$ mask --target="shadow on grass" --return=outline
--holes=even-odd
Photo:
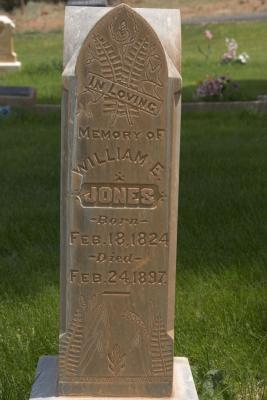
[[[205,101],[249,101],[256,100],[259,95],[267,95],[267,80],[256,80],[258,79],[245,80],[233,79],[233,82],[236,82],[239,86],[238,90],[233,87],[231,87],[225,90],[223,97],[222,99],[214,98],[208,99]],[[191,86],[183,86],[183,101],[185,102],[200,101],[204,100],[196,97],[196,90],[198,85],[197,81],[196,84]]]
[[[266,335],[266,288],[264,284],[267,261],[266,237],[267,231],[266,223],[267,217],[266,197],[267,193],[267,137],[266,132],[267,116],[259,113],[239,112],[226,112],[221,114],[211,113],[184,113],[181,146],[181,161],[177,272],[176,308],[175,321],[175,355],[189,356],[198,390],[201,399],[233,399],[250,390],[251,399],[256,399],[256,387],[263,388],[266,360],[265,347]],[[211,382],[210,376],[220,376],[220,382]],[[251,381],[255,382],[254,388],[247,388]]]
[[[237,113],[207,114],[184,114],[183,121],[181,152],[180,197],[179,216],[178,264],[188,269],[197,269],[204,264],[206,269],[219,270],[224,267],[239,266],[243,268],[254,263],[266,261],[266,227],[267,209],[265,200],[267,195],[267,161],[266,157],[267,141],[266,128],[267,116],[246,111]]]
[[[190,114],[183,117],[181,152],[181,163],[178,256],[178,266],[187,270],[201,271],[202,265],[207,269],[214,271],[234,265],[245,265],[266,259],[266,224],[267,212],[265,204],[267,195],[266,128],[266,117],[258,114],[239,113],[227,114]],[[58,115],[36,116],[23,114],[19,116],[1,120],[1,168],[2,172],[0,246],[1,268],[0,298],[5,299],[27,298],[39,293],[47,285],[58,285],[59,267],[59,189],[60,119]]]
[[[181,150],[181,159],[177,288],[176,302],[175,351],[176,355],[189,355],[199,392],[203,395],[209,371],[227,371],[222,387],[240,393],[236,385],[245,385],[253,378],[257,384],[263,375],[264,365],[264,291],[262,280],[266,264],[266,241],[267,151],[266,115],[242,113],[188,113],[183,116]],[[57,353],[59,257],[59,184],[60,120],[59,115],[36,116],[23,114],[6,119],[0,119],[1,156],[0,161],[1,174],[0,211],[0,314],[2,323],[0,332],[2,365],[1,374],[0,397],[16,399],[28,399],[38,355]]]
[[[0,119],[1,143],[1,155],[0,162],[2,174],[1,182],[0,239],[0,272],[1,277],[0,286],[0,299],[16,301],[17,299],[26,300],[33,295],[37,295],[48,285],[58,285],[59,253],[59,194],[60,120],[59,115],[35,116],[21,111],[18,115]]]

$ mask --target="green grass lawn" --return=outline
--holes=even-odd
[[[256,99],[258,95],[267,94],[267,52],[264,51],[267,34],[267,24],[264,22],[238,22],[240,23],[219,24],[209,25],[205,27],[198,25],[183,25],[183,65],[182,74],[184,82],[184,90],[183,92],[184,100],[191,101],[193,97],[198,82],[210,75],[215,76],[227,76],[240,83],[240,90],[233,96],[232,100],[251,100]],[[231,38],[235,38],[239,45],[238,53],[247,52],[251,58],[247,65],[235,64],[220,64],[221,56],[226,52],[225,37]],[[205,29],[210,29],[214,35],[214,37],[211,42],[211,54],[208,62],[198,50],[198,45],[203,49],[207,49],[207,41],[203,33]]]
[[[177,283],[175,349],[176,355],[189,356],[201,400],[262,400],[267,398],[256,396],[262,393],[267,369],[266,323],[267,207],[267,156],[266,115],[242,113],[212,114],[184,114],[182,132]],[[22,114],[0,120],[1,155],[0,160],[1,178],[0,219],[0,400],[27,400],[39,355],[58,353],[59,282],[59,181],[60,115],[37,116]],[[217,395],[213,390],[214,385],[217,389]]]
[[[266,333],[267,224],[267,156],[266,116],[246,112],[221,114],[185,114],[183,120],[181,151],[181,164],[175,349],[176,355],[189,355],[201,400],[265,400],[267,396],[262,394],[267,368]],[[0,164],[2,176],[0,202],[0,400],[27,400],[39,355],[58,353],[59,255],[59,181],[60,115],[36,116],[19,112],[9,118],[0,120]],[[222,24],[207,26],[183,26],[183,60],[184,100],[191,101],[198,81],[210,74],[227,75],[241,83],[239,99],[255,99],[257,95],[267,93],[267,57],[265,41],[267,34],[267,23],[248,23]],[[0,76],[0,84],[25,85],[35,86],[38,91],[38,102],[59,104],[61,92],[62,31],[46,34],[36,33],[16,34],[15,47],[23,66],[21,73]],[[218,61],[225,50],[224,37],[234,37],[240,45],[239,50],[248,52],[252,58],[248,65],[221,65]],[[199,44],[204,48],[206,41],[202,32],[208,28],[214,33],[212,52],[207,62],[197,49]]]
[[[183,66],[182,73],[184,84],[183,101],[193,101],[197,83],[210,75],[216,76],[225,75],[240,83],[240,90],[233,95],[225,99],[254,100],[258,95],[267,94],[267,55],[266,48],[267,26],[266,22],[245,22],[241,23],[219,24],[205,26],[183,25]],[[28,85],[35,86],[38,91],[38,101],[42,103],[59,103],[61,94],[61,73],[62,45],[63,37],[62,32],[54,32],[49,34],[35,33],[16,34],[15,47],[19,57],[24,67],[20,73],[0,76],[0,84],[19,85]],[[225,43],[225,37],[234,37],[239,44],[239,52],[247,52],[251,58],[247,65],[220,65],[220,59],[226,50]],[[203,34],[204,30],[209,28],[214,34],[209,61],[198,51],[198,46],[205,50],[207,42]]]
[[[38,101],[42,103],[60,103],[61,93],[62,52],[63,46],[63,35],[61,31],[48,33],[33,33],[17,34],[15,37],[15,49],[18,55],[18,59],[23,63],[22,71],[10,74],[0,75],[0,85],[21,85],[32,86],[37,89]]]

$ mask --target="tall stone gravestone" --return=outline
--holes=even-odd
[[[60,344],[59,389],[62,394],[81,394],[119,396],[168,396],[172,393],[173,370],[173,336],[178,177],[178,139],[180,75],[165,51],[159,38],[145,19],[127,6],[122,5],[110,11],[93,26],[78,50],[70,70],[66,70],[64,76],[64,103],[62,206],[62,331]]]
[[[0,73],[2,72],[13,71],[17,70],[21,68],[21,63],[17,60],[17,56],[15,52],[14,53],[13,37],[15,26],[14,22],[11,19],[4,15],[0,15]]]
[[[61,222],[61,318],[60,351],[58,366],[58,394],[71,396],[156,397],[174,397],[182,400],[197,399],[189,367],[186,363],[178,375],[179,359],[174,361],[173,349],[178,189],[181,78],[179,73],[181,53],[180,46],[180,18],[178,10],[132,9],[125,5],[112,8],[66,7],[63,88]]]

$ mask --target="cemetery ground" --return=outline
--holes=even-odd
[[[267,143],[266,129],[267,117],[263,114],[242,112],[223,114],[185,114],[183,118],[181,152],[181,164],[176,307],[175,355],[189,356],[201,400],[263,400],[264,380],[266,376],[266,289],[265,284],[267,255],[266,249]],[[39,355],[58,353],[59,279],[59,221],[60,115],[56,114],[39,116],[18,110],[18,114],[0,121],[2,155],[0,160],[2,175],[1,181],[0,280],[0,398],[4,400],[27,400]]]
[[[180,8],[183,19],[197,18],[211,16],[230,16],[244,14],[255,14],[266,13],[267,9],[267,0],[180,0],[122,0],[127,4],[136,7],[173,8]],[[12,13],[9,13],[9,17],[15,22],[17,31],[22,32],[31,30],[47,32],[53,30],[63,28],[64,20],[64,4],[60,2],[56,4],[49,3],[42,1],[35,2],[29,1],[24,9],[23,14],[19,8],[14,9]]]
[[[182,128],[176,311],[175,350],[177,356],[189,356],[201,400],[266,400],[266,355],[266,289],[265,285],[267,256],[266,246],[267,148],[267,115],[251,112],[197,113],[184,114]],[[39,355],[58,353],[59,279],[59,206],[60,114],[36,115],[29,111],[16,110],[9,117],[0,119],[1,158],[0,265],[0,400],[27,400]],[[209,26],[215,35],[210,60],[206,61],[197,49],[197,43],[204,47],[206,43],[203,34],[204,26],[183,26],[184,63],[182,72],[185,86],[184,99],[191,100],[197,81],[209,74],[229,75],[241,83],[240,95],[241,99],[255,99],[257,95],[267,93],[265,40],[267,28],[265,23],[241,23]],[[37,86],[39,103],[59,103],[62,48],[62,32],[47,33],[28,33],[16,35],[15,48],[23,64],[22,73],[1,77],[0,83]],[[220,65],[219,60],[224,50],[225,36],[236,38],[241,50],[250,53],[251,61],[248,65]]]
[[[257,96],[267,93],[267,55],[265,50],[267,33],[267,24],[263,22],[240,22],[205,26],[199,25],[184,25],[182,34],[183,44],[183,101],[190,101],[195,100],[194,95],[198,82],[210,76],[226,76],[239,83],[241,89],[228,91],[224,100],[256,100]],[[10,75],[0,76],[0,85],[22,85],[33,86],[37,88],[38,98],[39,103],[60,103],[61,91],[62,51],[62,31],[46,33],[31,33],[17,34],[15,38],[15,48],[23,67],[21,72]],[[239,45],[238,53],[247,52],[250,56],[250,60],[247,65],[235,64],[220,64],[221,56],[226,52],[225,37],[235,38]],[[211,49],[210,56],[208,60],[199,52],[198,47],[205,51],[210,43]],[[204,29],[210,29],[214,36],[209,43],[204,35]]]

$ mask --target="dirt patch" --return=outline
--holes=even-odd
[[[164,5],[165,8],[172,7],[180,7],[183,19],[202,17],[220,16],[227,15],[256,13],[267,11],[267,0],[203,0],[199,1],[195,0],[164,0],[164,2],[161,0],[125,0],[124,2],[137,7],[142,7],[146,6],[155,7],[159,7]],[[40,31],[45,32],[53,30],[62,29],[64,24],[64,4],[53,5],[44,3],[37,3],[29,2],[25,8],[24,13],[18,9],[9,14],[0,11],[2,13],[10,16],[15,21],[17,32],[34,31]]]
[[[223,0],[225,1],[205,2],[198,2],[197,4],[189,6],[185,5],[181,6],[181,10],[183,18],[191,18],[215,16],[219,16],[245,14],[255,13],[267,11],[267,0]]]
[[[64,24],[64,4],[53,5],[44,3],[37,3],[29,2],[25,8],[23,14],[20,9],[17,9],[13,12],[9,14],[7,13],[3,13],[10,17],[15,23],[17,32],[34,31],[39,31],[46,32],[54,30],[62,29]]]

